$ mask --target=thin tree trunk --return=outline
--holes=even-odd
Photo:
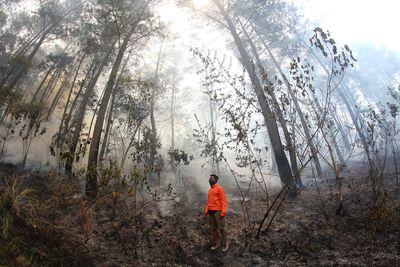
[[[122,156],[120,166],[121,171],[124,167],[125,163],[129,150],[132,146],[135,140],[135,137],[139,129],[140,125],[138,125],[135,129],[135,130],[131,137],[130,141],[128,145],[125,149]]]
[[[67,121],[66,115],[72,94],[74,90],[75,83],[80,70],[83,62],[86,56],[86,53],[84,53],[79,61],[74,77],[71,84],[69,93],[67,99],[64,109],[59,126],[58,132],[57,143],[57,147],[59,147],[60,141],[63,141],[65,137],[66,136],[62,136],[61,134],[63,127],[64,121]],[[71,116],[71,114],[68,115]],[[79,96],[78,94],[77,97]]]
[[[55,69],[55,65],[53,64],[46,73],[46,74],[39,85],[31,99],[31,102],[35,102],[36,100],[37,95],[38,95],[42,88],[48,77],[53,71]]]
[[[155,157],[157,153],[157,132],[155,120],[155,116],[154,112],[156,99],[156,88],[160,85],[158,84],[161,56],[163,43],[161,43],[158,55],[155,73],[154,76],[154,83],[151,97],[150,106],[150,114],[151,130],[150,151],[150,157],[149,164],[148,168],[152,171],[154,170],[154,165]]]
[[[213,151],[212,156],[212,173],[216,173],[219,177],[220,174],[219,167],[218,153],[216,141],[216,124],[217,118],[214,118],[214,110],[211,96],[209,96],[210,117],[211,125],[211,142]]]
[[[49,120],[51,116],[56,108],[57,104],[58,104],[62,94],[63,94],[68,84],[69,79],[70,80],[74,70],[72,70],[68,72],[67,77],[64,78],[64,80],[58,90],[57,93],[53,99],[49,109],[49,111],[46,117],[46,120]]]
[[[79,89],[71,105],[71,106],[67,112],[68,116],[65,119],[63,130],[61,135],[64,139],[65,138],[70,128],[70,122],[72,118],[73,111],[74,111],[80,97],[82,96],[83,92],[82,92],[84,87],[85,87],[87,81],[90,81],[95,74],[98,66],[99,66],[99,62],[95,60],[93,60],[89,68],[87,69],[86,74],[83,80],[81,80]]]
[[[116,99],[115,93],[116,95],[116,90],[114,90],[111,97],[111,103],[108,114],[107,118],[107,122],[103,140],[102,143],[102,145],[99,154],[99,160],[100,162],[104,160],[105,159],[106,149],[108,145],[108,141],[112,127],[113,121],[113,111]]]
[[[334,119],[339,130],[345,147],[347,152],[349,152],[351,149],[351,145],[349,140],[348,135],[343,128],[343,124],[339,118],[338,116],[333,116]]]
[[[80,70],[85,57],[86,57],[86,53],[83,53],[82,57],[80,59],[77,67],[75,73],[74,77],[72,81],[67,99],[64,107],[63,114],[62,114],[59,126],[58,131],[55,142],[55,147],[57,160],[58,172],[60,172],[61,166],[60,156],[61,146],[60,147],[61,142],[65,142],[65,135],[62,134],[64,122],[67,120],[66,116],[71,97],[74,90],[75,83]],[[64,153],[68,153],[67,151],[63,151]]]
[[[173,76],[172,86],[171,95],[170,116],[170,121],[171,139],[171,147],[170,149],[173,153],[175,146],[175,107],[176,81],[176,75],[174,71]]]

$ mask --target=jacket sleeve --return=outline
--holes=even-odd
[[[225,216],[227,211],[227,201],[225,193],[223,188],[221,186],[220,188],[220,192],[221,208],[221,216]]]

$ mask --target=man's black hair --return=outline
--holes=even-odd
[[[216,181],[217,182],[219,178],[216,174],[211,174],[210,176],[214,177],[214,178]]]

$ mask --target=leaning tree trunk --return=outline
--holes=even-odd
[[[292,171],[296,180],[297,184],[302,184],[301,179],[300,172],[298,168],[296,153],[294,142],[294,133],[291,134],[284,118],[283,113],[279,105],[279,103],[274,91],[272,90],[267,90],[272,100],[272,104],[275,109],[275,113],[277,116],[283,131],[289,155]],[[260,70],[262,77],[266,77],[267,81],[265,82],[269,83],[265,70],[262,65],[262,63],[257,50],[255,46],[247,32],[242,23],[240,22],[244,33],[245,33],[253,52]],[[275,62],[276,68],[280,69],[279,65]],[[287,84],[289,92],[291,90],[290,86],[291,85]],[[286,77],[283,75],[284,79]]]
[[[66,138],[67,132],[68,132],[70,128],[70,124],[72,117],[72,115],[78,103],[78,99],[80,99],[83,93],[83,89],[85,88],[86,84],[86,82],[90,81],[92,79],[90,77],[96,73],[96,69],[98,66],[98,62],[94,61],[92,61],[91,65],[87,68],[85,76],[80,82],[80,85],[75,97],[71,104],[72,105],[68,108],[66,105],[65,110],[67,115],[64,122],[64,125],[60,125],[62,128],[61,138],[63,139]]]
[[[341,140],[343,141],[344,147],[345,147],[347,152],[350,152],[351,148],[351,146],[348,135],[343,128],[343,123],[338,116],[334,116],[333,118],[334,118],[336,124],[341,135]]]
[[[260,36],[253,24],[253,28],[255,32],[259,37],[264,46],[278,71],[280,74],[288,91],[288,92],[292,99],[295,106],[296,111],[298,115],[306,137],[307,142],[310,146],[310,150],[317,173],[319,177],[322,177],[322,170],[318,155],[318,150],[315,145],[307,123],[304,117],[304,115],[300,106],[287,78],[282,69],[280,65],[277,61],[271,50],[264,40]]]
[[[233,23],[224,9],[218,0],[213,0],[222,15],[228,24],[228,27],[240,54],[244,66],[249,76],[255,91],[265,122],[276,160],[279,174],[283,184],[293,183],[293,178],[292,171],[280,139],[278,127],[275,117],[269,105],[260,82],[256,75],[254,67],[237,32]]]
[[[5,86],[10,90],[12,90],[18,81],[23,75],[29,67],[30,66],[34,56],[35,56],[37,52],[54,27],[56,25],[51,25],[53,26],[48,27],[43,33],[41,37],[36,44],[33,49],[19,69],[16,71],[14,75],[11,79]]]
[[[75,125],[73,134],[69,149],[69,154],[66,160],[65,167],[65,173],[68,175],[72,175],[72,170],[73,162],[75,157],[75,153],[83,123],[86,107],[88,103],[97,81],[110,56],[112,50],[111,47],[107,55],[105,55],[102,61],[95,72],[95,75],[91,79],[86,89],[85,93],[78,109],[76,113]]]
[[[133,50],[131,49],[129,53],[127,58],[124,63],[117,79],[117,83],[116,84],[111,97],[111,103],[108,114],[107,119],[107,123],[103,140],[101,148],[99,155],[99,161],[103,161],[107,152],[109,137],[110,136],[113,123],[113,112],[116,99],[116,95],[118,88],[119,85],[122,79],[122,76],[129,60],[130,55]]]
[[[50,74],[52,73],[55,68],[55,65],[53,64],[46,73],[38,87],[33,95],[31,99],[31,102],[35,102],[38,95]],[[27,96],[28,92],[25,92],[26,96]]]
[[[86,196],[90,198],[96,198],[98,189],[97,184],[97,169],[98,161],[99,149],[101,134],[103,127],[105,115],[114,86],[116,79],[117,74],[130,39],[134,32],[137,25],[133,25],[130,30],[127,34],[123,42],[120,47],[118,54],[115,60],[105,88],[104,95],[101,101],[94,128],[91,145],[90,146],[88,162],[87,166],[86,185]]]
[[[49,109],[49,111],[46,117],[47,122],[51,117],[55,110],[65,89],[66,89],[74,71],[74,69],[71,69],[66,76],[63,81],[56,94],[53,99]]]
[[[78,65],[76,69],[75,74],[72,81],[64,109],[61,118],[59,126],[58,131],[56,142],[56,146],[59,147],[60,143],[60,141],[64,141],[65,137],[62,134],[64,122],[68,121],[67,120],[67,112],[68,108],[74,88],[77,78],[83,62],[86,56],[86,53],[84,53],[79,61]],[[69,118],[72,114],[68,114]],[[79,95],[78,93],[76,97],[80,96]]]

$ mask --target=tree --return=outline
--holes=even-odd
[[[139,0],[130,2],[128,1],[119,1],[118,4],[112,0],[102,1],[104,11],[108,16],[106,20],[110,21],[109,27],[113,29],[111,32],[117,33],[119,46],[117,49],[118,52],[113,64],[105,89],[103,97],[101,101],[94,128],[88,159],[88,166],[86,180],[86,196],[94,198],[97,194],[97,171],[99,147],[103,125],[108,104],[113,91],[117,75],[124,55],[129,45],[134,45],[139,40],[150,35],[154,30],[151,18],[150,1]],[[131,38],[136,35],[135,40],[131,44]]]
[[[4,122],[6,117],[16,103],[17,103],[18,97],[12,97],[15,93],[20,94],[20,93],[14,89],[18,82],[28,70],[31,65],[33,59],[47,38],[48,39],[52,34],[58,36],[65,34],[64,23],[69,19],[73,19],[82,4],[78,3],[74,6],[61,6],[58,1],[47,1],[40,5],[38,12],[36,34],[28,41],[26,45],[21,48],[13,55],[11,59],[16,61],[9,64],[8,71],[5,71],[0,81],[0,95],[11,97],[9,98],[3,98],[0,102],[0,104],[3,108],[6,103],[7,107],[3,112],[0,122]]]
[[[272,146],[277,163],[279,173],[281,180],[285,185],[293,182],[292,174],[292,170],[287,159],[280,137],[276,119],[269,105],[263,90],[261,83],[256,74],[250,58],[239,36],[235,27],[228,14],[222,5],[218,0],[213,0],[219,11],[227,24],[230,32],[238,49],[243,64],[249,76],[257,96],[258,102],[261,108],[269,135]]]

